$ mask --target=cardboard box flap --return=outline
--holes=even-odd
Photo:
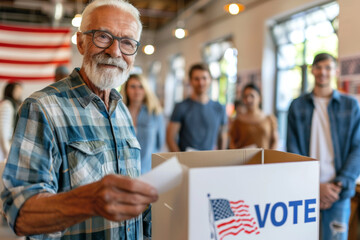
[[[245,164],[259,164],[280,163],[293,162],[304,161],[316,161],[318,160],[308,157],[306,157],[299,155],[291,153],[284,152],[273,150],[269,150],[265,149],[262,154],[261,150],[251,157]]]
[[[180,163],[190,168],[207,167],[227,166],[242,165],[246,163],[249,159],[253,159],[254,156],[258,154],[261,156],[262,149],[245,149],[240,151],[236,149],[234,150],[226,150],[210,151],[182,152],[166,153],[162,153],[152,154],[153,167],[158,165],[176,155]]]
[[[290,153],[273,150],[262,149],[256,148],[258,149],[253,149],[229,150],[208,151],[186,152],[162,153],[152,154],[153,167],[158,165],[176,155],[180,163],[190,168],[206,167],[229,166],[233,166],[247,164],[257,164],[280,163],[290,162],[305,161],[318,161],[312,158]]]

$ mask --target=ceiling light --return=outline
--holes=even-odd
[[[73,36],[71,38],[71,42],[76,45],[77,43],[77,33],[75,32]]]
[[[226,7],[224,7],[226,11],[230,13],[232,15],[236,15],[245,10],[245,6],[243,4],[232,2],[234,3],[230,3],[226,5],[224,6]]]
[[[60,20],[62,18],[63,14],[63,7],[62,3],[59,2],[55,4],[55,10],[54,17],[56,20]]]
[[[152,55],[155,51],[155,49],[153,45],[149,44],[145,46],[144,45],[143,52],[148,55]]]
[[[174,32],[175,37],[179,39],[183,39],[186,35],[187,37],[187,30],[180,27],[178,27]]]
[[[76,14],[72,20],[72,25],[75,27],[80,27],[82,18],[82,15],[80,14]]]
[[[179,39],[182,39],[187,36],[188,33],[186,29],[185,28],[185,19],[181,19],[179,18],[180,14],[180,9],[182,9],[185,7],[184,2],[184,0],[177,0],[178,13],[177,14],[177,20],[176,29],[172,30],[174,31],[172,32],[175,37]]]

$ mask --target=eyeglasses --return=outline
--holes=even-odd
[[[100,48],[105,49],[109,48],[113,43],[115,39],[118,40],[121,53],[125,55],[134,55],[137,51],[140,44],[139,42],[133,39],[126,37],[119,37],[115,36],[108,32],[103,30],[90,30],[83,33],[84,34],[92,34],[92,41],[96,47]]]

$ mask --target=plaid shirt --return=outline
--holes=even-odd
[[[81,78],[77,70],[74,70],[72,74],[66,79],[51,85],[40,91],[33,94],[25,100],[20,110],[11,150],[3,176],[5,188],[2,194],[4,212],[11,226],[14,227],[17,215],[23,203],[33,195],[43,192],[56,193],[68,191],[82,185],[96,181],[108,174],[118,174],[136,177],[140,175],[140,146],[136,138],[131,118],[117,91],[113,89],[110,95],[110,107],[108,112],[101,99],[90,90]],[[141,215],[137,218],[122,222],[112,222],[100,217],[93,217],[58,233],[27,237],[31,239],[123,239],[136,240],[143,239]]]

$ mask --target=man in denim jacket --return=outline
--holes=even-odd
[[[298,154],[312,157],[320,160],[320,208],[321,212],[320,235],[323,240],[338,239],[346,240],[348,233],[348,225],[350,214],[351,198],[355,192],[355,181],[359,174],[360,166],[360,110],[357,100],[333,90],[330,84],[331,79],[336,76],[336,61],[334,57],[326,53],[322,53],[315,56],[312,67],[312,73],[315,78],[315,86],[312,92],[304,95],[294,100],[289,109],[288,120],[287,143],[287,151]]]

